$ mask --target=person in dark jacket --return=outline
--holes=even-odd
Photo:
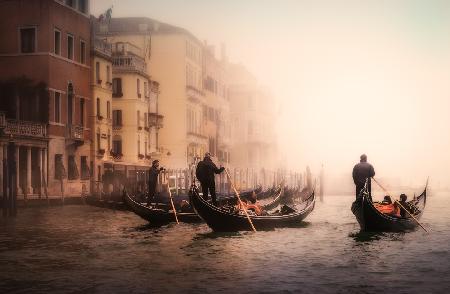
[[[156,191],[156,187],[159,173],[165,169],[163,167],[159,167],[159,160],[154,160],[151,167],[149,171],[148,194],[147,205],[151,205],[150,204],[154,199],[155,201]]]
[[[216,207],[218,204],[216,199],[215,184],[215,174],[219,174],[226,169],[223,167],[218,168],[211,159],[211,155],[208,151],[205,155],[204,159],[197,164],[196,174],[197,178],[200,182],[202,189],[203,197],[206,201],[208,198],[208,194],[211,193],[212,202]]]
[[[373,166],[367,162],[367,156],[364,154],[360,156],[360,163],[356,164],[353,169],[353,173],[352,174],[354,183],[356,187],[356,197],[358,200],[360,192],[364,187],[366,180],[371,178],[375,176],[375,172]],[[370,186],[370,181],[369,179],[368,188],[369,192],[371,191]]]

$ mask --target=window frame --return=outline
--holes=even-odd
[[[67,39],[66,37],[67,43],[67,59],[71,60],[75,60],[75,38],[73,34],[69,33],[67,33]],[[69,45],[69,38],[72,38],[72,59],[69,55],[70,46]]]
[[[18,41],[18,50],[20,54],[29,54],[36,53],[37,51],[38,40],[37,31],[37,25],[27,25],[23,26],[19,26],[18,29],[18,36],[19,34]],[[33,29],[34,31],[34,47],[32,52],[23,52],[22,49],[22,30],[26,30],[24,29]]]
[[[86,64],[87,60],[86,49],[86,41],[80,38],[80,47],[79,62],[82,64]]]
[[[61,30],[55,27],[54,29],[53,40],[54,41],[53,51],[54,54],[60,56],[62,55],[62,45],[61,47],[62,34]],[[56,52],[56,33],[59,33],[59,52]]]
[[[53,96],[54,100],[53,102],[54,116],[53,118],[55,123],[62,123],[62,98],[61,100],[62,96],[63,93],[59,91],[54,91],[54,95]],[[58,98],[59,102],[58,105],[58,109],[56,109],[56,99],[58,93]],[[57,118],[57,113],[58,115],[58,121]]]

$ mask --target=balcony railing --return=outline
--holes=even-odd
[[[134,55],[114,55],[112,65],[113,63],[113,72],[134,72],[142,74],[147,75],[147,67],[145,62],[144,59]]]
[[[148,116],[149,122],[149,126],[151,127],[162,128],[163,126],[163,124],[164,116],[157,113],[149,113]]]
[[[83,132],[84,134],[84,129],[82,126],[72,125],[68,128],[69,131],[68,138],[77,141],[83,141],[84,139]]]
[[[112,53],[112,46],[104,40],[96,38],[93,43],[93,50],[96,52],[106,56],[110,57]]]
[[[5,117],[0,114],[0,128],[3,128],[6,135],[25,136],[27,137],[42,138],[46,137],[47,133],[47,128],[45,124],[33,122],[19,120],[9,119],[5,119]]]
[[[205,95],[203,91],[200,90],[193,86],[188,85],[187,87],[186,85],[186,93],[188,97],[188,98],[194,102],[198,102],[202,100]]]

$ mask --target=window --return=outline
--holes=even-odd
[[[100,98],[97,98],[96,103],[96,112],[98,119],[101,115],[101,103]]]
[[[146,157],[147,155],[147,141],[145,141],[144,146],[144,151]]]
[[[61,154],[55,154],[54,161],[55,159],[55,169],[54,173],[55,179],[61,180],[65,178],[66,177],[66,173],[63,161],[63,155]]]
[[[84,115],[85,109],[84,105],[85,107],[85,102],[84,98],[80,98],[80,125],[83,126],[84,126]]]
[[[67,58],[73,60],[74,58],[74,37],[72,35],[68,34],[67,37]]]
[[[122,126],[122,111],[120,110],[113,110],[113,126]]]
[[[110,119],[111,117],[111,112],[110,114],[111,110],[110,103],[111,102],[107,101],[107,118]]]
[[[36,52],[36,29],[37,28],[34,27],[30,28],[21,28],[20,31],[20,43],[21,53],[31,53]]]
[[[68,105],[67,110],[67,115],[68,121],[67,121],[69,125],[72,125],[73,121],[73,85],[70,83],[69,82],[67,93],[67,101]]]
[[[87,0],[77,0],[79,1],[78,3],[78,7],[79,11],[86,14],[87,12]]]
[[[141,80],[137,79],[137,94],[139,98],[141,97],[140,86],[140,81]]]
[[[66,5],[71,6],[69,7],[75,8],[75,0],[65,0]]]
[[[147,113],[144,113],[144,125],[146,129],[148,126],[148,122]]]
[[[77,165],[75,160],[75,156],[71,155],[69,155],[68,158],[68,179],[71,180],[75,180],[79,178],[79,173]]]
[[[117,155],[121,155],[122,153],[122,142],[120,137],[115,137],[113,141],[113,153]]]
[[[146,81],[144,81],[144,97],[148,97],[148,86]]]
[[[109,82],[111,82],[111,78],[110,67],[111,66],[107,65],[106,70],[107,78],[107,82],[111,83]]]
[[[122,83],[121,78],[113,78],[113,97],[121,97],[123,96],[122,91]]]
[[[87,161],[87,156],[81,156],[81,180],[88,180],[90,177],[90,170]]]
[[[141,154],[140,149],[140,138],[138,135],[137,148],[137,152],[139,156]]]
[[[107,139],[107,143],[108,153],[111,149],[111,134],[109,129],[108,132]]]
[[[97,83],[99,84],[101,83],[100,74],[100,63],[98,62],[96,62],[95,69],[95,75]]]
[[[140,112],[138,109],[137,114],[137,126],[140,127]]]
[[[61,33],[60,31],[55,29],[54,34],[54,53],[58,55],[61,55]]]
[[[101,146],[101,136],[100,131],[101,130],[97,129],[96,137],[97,149],[98,150],[102,149]]]
[[[86,44],[82,39],[80,42],[80,63],[85,64],[86,62]]]
[[[55,92],[54,95],[54,121],[58,123],[61,123],[61,93],[59,92]]]

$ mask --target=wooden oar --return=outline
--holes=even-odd
[[[172,195],[170,189],[169,179],[167,182],[167,186],[170,200],[173,211],[177,224],[179,224],[179,222],[177,216],[176,210],[173,202]]]
[[[424,231],[428,233],[428,232],[422,224],[406,209],[399,201],[394,199],[395,204],[396,203],[407,212],[409,216],[411,216],[412,220],[413,218],[421,228],[425,230]],[[385,193],[389,195],[388,191],[374,178],[372,178],[379,187],[384,190]]]
[[[225,169],[225,171],[229,180],[236,195],[240,204],[244,209],[243,209],[246,216],[248,220],[250,225],[251,225],[253,231],[256,232],[256,230],[254,226],[242,201],[241,200],[240,196],[233,183],[227,169]]]

